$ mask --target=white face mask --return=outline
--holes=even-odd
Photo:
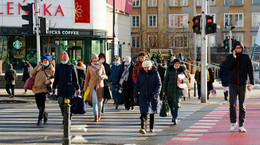
[[[176,67],[174,66],[175,69],[179,69],[179,67]]]
[[[61,61],[62,64],[67,64],[67,61]]]
[[[49,61],[48,60],[46,64],[44,63],[42,64],[46,67],[49,66]]]
[[[106,61],[104,60],[99,60],[103,63]]]

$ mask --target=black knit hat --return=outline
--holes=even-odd
[[[179,62],[180,64],[180,60],[178,59],[174,59],[172,63],[175,64],[173,63]]]
[[[241,41],[235,41],[232,47],[232,52],[238,44],[239,45],[242,47],[243,50],[243,47],[240,42]]]

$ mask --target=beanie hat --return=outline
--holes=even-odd
[[[148,67],[151,68],[152,66],[152,65],[151,61],[144,61],[142,64],[143,69],[144,67]]]
[[[69,61],[69,57],[66,51],[63,51],[61,54],[61,61]]]
[[[47,54],[44,54],[44,57],[43,55],[42,60],[46,59],[50,62],[52,58],[51,55]]]
[[[179,59],[174,59],[173,62],[173,64],[177,62],[181,62],[180,61]]]
[[[82,61],[78,61],[77,66],[83,66],[83,62]]]
[[[95,59],[94,58],[98,59],[98,55],[94,53],[91,55],[91,59]]]

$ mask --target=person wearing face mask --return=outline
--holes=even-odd
[[[139,70],[142,66],[142,61],[143,63],[146,59],[147,61],[147,54],[144,52],[140,52],[138,55],[138,57],[139,61],[137,61],[133,71],[132,78],[133,76],[133,80],[135,83],[139,72]]]
[[[159,113],[160,100],[159,96],[162,84],[161,83],[160,75],[155,66],[153,66],[151,61],[145,61],[142,63],[142,67],[139,72],[135,86],[134,93],[134,99],[139,102],[139,106],[141,117],[140,115],[141,123],[141,129],[138,131],[143,134],[147,134],[146,133],[148,118],[148,114],[150,114],[150,132],[154,134],[155,120],[155,114]],[[136,96],[140,95],[139,96],[139,97]]]
[[[32,70],[31,75],[36,77],[32,88],[32,92],[35,94],[35,98],[38,110],[39,110],[38,120],[37,125],[42,125],[42,119],[44,119],[44,124],[47,123],[48,119],[48,115],[45,110],[45,104],[46,98],[49,92],[46,86],[52,84],[53,80],[51,79],[54,78],[54,72],[55,72],[54,68],[52,64],[50,64],[51,58],[51,56],[47,54],[45,54],[42,58],[42,63],[37,66]]]
[[[94,122],[96,122],[100,121],[101,117],[101,111],[104,98],[104,81],[102,80],[107,79],[107,78],[104,67],[100,61],[98,61],[98,57],[97,54],[92,54],[91,57],[91,61],[87,68],[87,73],[85,79],[84,90],[83,88],[84,93],[89,87],[89,94],[87,98],[87,101],[92,102],[94,119]]]
[[[171,111],[172,117],[172,123],[173,121],[174,125],[178,125],[177,124],[178,111],[181,106],[180,101],[181,103],[182,93],[182,89],[178,87],[177,83],[186,83],[188,82],[188,78],[186,73],[185,70],[186,70],[185,67],[180,65],[180,60],[178,59],[174,59],[172,64],[167,68],[166,75],[164,79],[163,88],[163,96],[165,97],[167,96],[168,105],[169,105]],[[181,80],[178,79],[178,75],[181,75],[179,74],[184,74],[185,76],[185,78]]]
[[[112,93],[114,101],[115,107],[115,109],[118,109],[118,105],[121,104],[123,104],[124,100],[123,101],[123,96],[117,91],[119,87],[119,84],[117,84],[119,77],[120,70],[121,64],[120,57],[116,57],[115,56],[114,61],[111,67],[112,76],[111,74],[112,89]]]
[[[127,56],[124,59],[124,61],[121,66],[120,69],[119,77],[117,85],[118,83],[123,90],[122,93],[124,97],[125,108],[126,110],[130,110],[130,107],[133,111],[135,105],[133,97],[134,86],[135,84],[133,80],[132,73],[133,75],[134,64],[131,60],[131,57]]]
[[[52,91],[55,92],[56,87],[58,86],[58,92],[57,97],[58,95],[58,101],[59,105],[62,115],[64,115],[64,109],[63,104],[64,106],[64,100],[67,99],[71,100],[75,92],[80,93],[80,87],[78,82],[78,78],[76,68],[73,64],[69,62],[69,57],[67,53],[68,52],[63,51],[61,54],[61,63],[57,64],[55,69],[55,73],[53,87]],[[69,115],[72,117],[72,114]],[[73,101],[70,101],[70,102],[71,103]]]
[[[239,41],[236,41],[233,46],[234,46],[232,51],[233,53],[228,55],[227,59],[226,60],[227,64],[227,68],[229,71],[229,82],[228,80],[229,86],[229,91],[230,115],[230,119],[231,125],[230,130],[233,131],[236,129],[237,123],[236,107],[237,103],[237,97],[239,101],[239,132],[246,132],[246,129],[244,128],[245,118],[246,111],[244,101],[245,103],[246,84],[249,92],[253,89],[254,81],[254,76],[252,63],[250,57],[246,54],[243,53],[243,47],[240,43]],[[249,83],[247,86],[247,81]],[[247,80],[249,77],[249,81]]]

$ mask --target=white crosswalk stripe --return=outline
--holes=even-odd
[[[139,108],[135,106],[135,110],[126,111],[123,106],[120,106],[118,110],[113,109],[115,108],[111,103],[105,104],[105,113],[103,114],[100,122],[94,122],[92,110],[88,105],[87,113],[83,115],[73,115],[71,127],[72,143],[103,143],[116,142],[124,144],[126,143],[130,143],[134,140],[145,140],[151,136],[158,134],[159,132],[172,125],[171,116],[163,118],[156,115],[155,129],[155,133],[149,133],[149,132],[145,135],[143,135],[138,132],[140,128],[140,118]],[[7,109],[0,110],[0,143],[34,143],[38,142],[45,143],[61,143],[63,136],[63,127],[62,123],[63,117],[62,117],[57,103],[48,103],[46,106],[46,110],[49,114],[49,119],[47,125],[38,126],[36,125],[38,113],[38,109],[37,109],[35,104],[30,104],[23,107],[18,107]],[[183,107],[179,109],[179,120],[182,120],[191,115],[195,112],[201,109],[205,105],[183,105]],[[148,130],[149,128],[149,122],[148,124]]]

